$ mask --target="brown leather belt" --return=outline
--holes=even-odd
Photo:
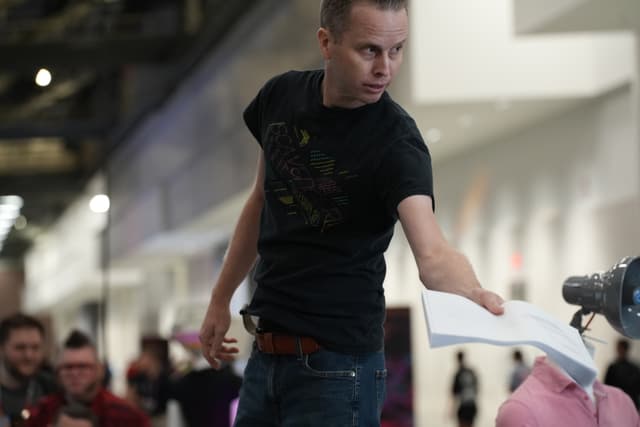
[[[258,349],[262,352],[270,354],[283,355],[296,355],[299,353],[298,346],[298,340],[299,338],[302,354],[309,354],[314,353],[321,349],[320,345],[311,337],[300,337],[267,332],[257,333],[255,336]]]

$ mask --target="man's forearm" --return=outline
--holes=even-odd
[[[259,221],[262,205],[262,201],[256,197],[250,197],[244,207],[242,211],[223,261],[222,269],[212,293],[212,302],[214,299],[218,302],[227,303],[231,300],[232,295],[247,275],[255,262],[257,255],[257,244],[259,232]]]
[[[439,249],[417,261],[418,265],[420,279],[424,286],[431,290],[441,291],[455,293],[466,297],[470,297],[473,290],[481,287],[470,263],[466,257],[446,244],[443,244]]]

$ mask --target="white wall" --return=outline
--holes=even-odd
[[[106,222],[106,215],[93,213],[89,209],[89,195],[83,195],[68,208],[64,215],[50,230],[40,235],[25,257],[26,281],[26,288],[24,304],[26,310],[31,312],[45,309],[79,292],[81,287],[91,281],[100,270],[100,233]],[[99,293],[99,286],[95,285],[92,290]],[[86,287],[82,291],[87,291]]]
[[[516,28],[520,31],[526,31],[530,29],[534,29],[540,26],[546,22],[554,19],[568,11],[574,9],[588,0],[513,0],[514,8],[514,19]]]
[[[476,101],[505,98],[514,99],[531,99],[593,96],[630,80],[634,72],[633,51],[633,35],[629,32],[591,33],[516,37],[513,29],[512,0],[494,0],[487,2],[469,2],[465,0],[418,0],[411,4],[412,39],[411,44],[412,68],[415,102],[428,104],[453,102]]]
[[[631,113],[632,96],[629,88],[625,86],[576,110],[506,139],[435,165],[436,214],[449,239],[470,258],[483,285],[509,298],[510,283],[523,278],[528,286],[528,300],[567,323],[578,308],[564,303],[561,294],[562,281],[571,275],[584,275],[607,269],[624,255],[640,255],[640,230],[637,226],[640,210],[639,150],[635,135],[635,120]],[[418,426],[448,426],[447,417],[449,382],[455,368],[454,355],[458,347],[430,350],[419,295],[420,285],[411,253],[399,229],[388,252],[389,272],[385,287],[389,305],[407,305],[413,308],[413,343],[416,420]],[[479,427],[492,426],[498,406],[506,397],[506,377],[510,364],[510,349],[478,344],[466,345],[467,361],[478,370],[481,378],[482,396]],[[591,335],[614,342],[616,335],[603,317],[598,315]],[[596,362],[601,370],[613,355],[613,345],[597,345]],[[523,254],[523,268],[517,272],[509,262],[514,251]],[[539,351],[528,347],[526,351],[530,361]]]

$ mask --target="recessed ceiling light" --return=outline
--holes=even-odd
[[[14,228],[17,230],[21,230],[25,229],[28,223],[26,217],[23,215],[21,215],[15,219]]]
[[[443,135],[442,131],[440,129],[436,128],[431,128],[426,131],[425,136],[426,139],[428,143],[437,143],[442,140]]]
[[[92,211],[96,213],[104,213],[108,211],[110,207],[110,200],[108,196],[104,194],[99,194],[92,197],[90,201],[89,206]]]
[[[35,81],[38,86],[44,87],[48,86],[51,82],[52,80],[52,76],[49,70],[42,68],[37,73],[35,77]]]
[[[23,199],[19,196],[15,195],[9,195],[5,196],[0,196],[0,205],[4,205],[13,207],[14,208],[20,209],[22,208],[24,203]]]

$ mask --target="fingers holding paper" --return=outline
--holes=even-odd
[[[483,288],[474,288],[470,293],[468,297],[473,301],[482,306],[492,313],[497,315],[504,314],[503,302],[504,304],[504,299],[497,294],[493,292]]]

